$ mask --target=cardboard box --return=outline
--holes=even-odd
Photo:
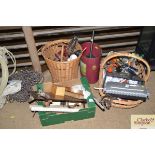
[[[63,123],[67,121],[75,121],[84,119],[93,118],[95,116],[96,106],[94,102],[92,93],[91,93],[89,84],[86,78],[84,77],[80,78],[82,79],[77,79],[69,81],[58,83],[60,84],[64,85],[62,86],[70,87],[74,85],[81,84],[82,82],[82,84],[86,90],[90,92],[91,94],[87,99],[87,104],[88,104],[87,108],[81,109],[80,110],[80,111],[73,113],[61,113],[61,114],[50,112],[38,112],[39,116],[42,126],[54,125],[55,124]],[[50,82],[46,83],[37,84],[36,87],[38,91],[41,90],[45,91],[46,92],[51,91],[50,89],[52,85],[52,83]],[[38,105],[43,105],[43,102],[39,100]]]

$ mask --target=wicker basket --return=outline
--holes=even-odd
[[[48,67],[52,77],[52,82],[62,82],[78,78],[78,69],[81,55],[77,58],[73,60],[69,61],[60,62],[58,61],[53,61],[54,55],[60,51],[61,51],[62,47],[63,46],[67,46],[70,40],[54,40],[56,41],[52,41],[45,44],[41,49],[42,54]],[[80,44],[76,44],[75,50],[82,50]]]
[[[142,77],[145,82],[148,80],[148,79],[150,75],[150,67],[149,65],[145,60],[138,56],[134,54],[128,53],[113,53],[109,55],[103,60],[103,61],[100,66],[99,81],[99,88],[102,88],[103,84],[103,71],[105,68],[106,63],[110,60],[114,58],[121,57],[135,58],[136,59],[139,61],[139,66],[137,66],[137,68],[139,72],[143,71],[141,75],[141,79]],[[131,108],[135,107],[143,102],[144,101],[139,100],[135,101],[131,100],[113,100],[111,101],[111,105],[112,107],[123,108]],[[99,94],[103,97],[107,96],[106,95],[106,93],[105,95],[102,89],[99,89]],[[144,71],[145,69],[146,71],[146,72]]]

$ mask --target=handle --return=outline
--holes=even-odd
[[[94,33],[95,33],[93,29],[93,31],[91,40],[90,53],[90,58],[92,58],[93,45],[94,41]]]
[[[64,45],[62,45],[61,56],[61,63],[63,61],[64,49]]]

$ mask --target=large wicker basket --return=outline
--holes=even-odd
[[[103,73],[104,75],[103,71],[105,68],[106,63],[110,60],[114,58],[121,57],[135,58],[136,59],[140,62],[138,68],[137,68],[140,73],[145,67],[145,71],[143,71],[142,75],[141,75],[144,81],[146,82],[148,79],[150,75],[150,67],[149,65],[145,60],[138,56],[134,54],[128,53],[113,53],[109,55],[108,55],[103,61],[100,66],[99,81],[99,88],[102,88],[103,84]],[[144,101],[139,100],[135,101],[131,100],[113,100],[111,101],[111,105],[112,107],[123,108],[131,108],[135,107],[143,102]],[[106,95],[102,89],[99,89],[99,94],[100,94],[102,98],[106,96]]]
[[[62,61],[64,62],[57,61],[53,61],[54,54],[59,52],[62,48],[62,46],[67,46],[70,40],[54,40],[56,41],[52,41],[45,44],[41,49],[42,54],[48,67],[52,77],[52,82],[62,82],[78,78],[78,69],[81,55],[77,58],[73,60],[69,61]],[[75,49],[76,50],[82,50],[81,46],[77,42]]]

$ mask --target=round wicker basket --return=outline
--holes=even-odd
[[[62,47],[67,47],[68,43],[69,45],[70,40],[66,40],[64,39],[62,40],[58,40],[47,42],[41,49],[42,54],[48,67],[52,77],[52,82],[63,82],[69,80],[75,79],[78,78],[78,69],[81,55],[75,59],[70,61],[61,61],[63,62],[58,61],[54,61],[55,54],[56,54],[61,51]],[[77,42],[75,49],[76,50],[82,50],[81,46]]]
[[[105,68],[107,62],[114,58],[121,57],[134,58],[138,60],[139,64],[137,67],[138,71],[138,72],[142,72],[141,77],[144,81],[145,82],[147,81],[150,75],[150,67],[149,65],[145,60],[138,56],[134,54],[128,53],[113,53],[104,58],[103,62],[100,65],[99,82],[99,88],[102,88],[103,84],[103,75]],[[137,106],[143,102],[144,101],[139,100],[135,101],[131,100],[121,100],[123,99],[119,100],[115,99],[116,100],[112,100],[111,105],[112,107],[123,108],[132,108]],[[102,96],[100,97],[105,97],[106,95],[102,89],[99,89],[99,94]]]

